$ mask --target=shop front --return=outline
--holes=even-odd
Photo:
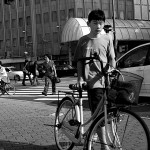
[[[132,48],[141,44],[145,43],[150,42],[150,21],[132,20],[120,20],[116,19],[115,22],[116,43],[116,58],[118,58],[123,54]],[[72,60],[77,43],[80,37],[81,37],[89,33],[90,32],[90,28],[87,25],[87,19],[85,18],[70,18],[66,23],[63,29],[61,39],[61,50],[60,54],[62,53],[64,57],[64,59],[66,54],[66,59],[68,59],[71,64],[72,62]],[[113,20],[111,19],[106,19],[105,25],[111,25],[113,28]],[[113,31],[111,31],[110,34],[114,37]]]

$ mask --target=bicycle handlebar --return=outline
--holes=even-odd
[[[86,89],[88,88],[86,83],[83,83],[82,86],[78,86],[80,85],[76,83],[74,84],[69,84],[69,88],[72,90],[78,90],[76,91],[82,90],[80,91],[84,90],[88,90]],[[123,78],[123,76],[121,72],[117,69],[114,69],[109,72],[107,72],[107,76],[108,75],[111,77],[118,77],[120,74],[122,77]],[[125,79],[123,79],[123,80],[124,80]]]

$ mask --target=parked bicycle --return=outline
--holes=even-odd
[[[1,95],[4,95],[5,93],[9,95],[14,95],[15,93],[15,87],[10,81],[8,77],[7,76],[7,80],[5,80],[1,79],[0,82],[0,87]]]
[[[84,123],[82,91],[86,88],[83,87],[79,87],[76,85],[68,85],[74,91],[58,91],[63,92],[67,95],[60,101],[58,101],[58,107],[56,111],[54,131],[56,144],[59,150],[71,150],[74,146],[83,143],[84,150],[102,150],[105,146],[109,150],[150,150],[150,137],[149,130],[147,126],[143,120],[134,112],[132,112],[131,107],[134,104],[138,104],[139,94],[143,78],[137,75],[131,73],[125,72],[121,72],[116,69],[111,71],[103,72],[105,80],[105,90],[104,95],[93,115]],[[101,129],[103,127],[105,127],[105,135],[106,139],[102,138]],[[89,128],[84,132],[85,127],[91,122],[92,122]],[[85,58],[92,61],[98,57]],[[79,92],[78,96],[74,93]],[[102,67],[102,62],[100,61]],[[101,70],[104,71],[104,69]]]

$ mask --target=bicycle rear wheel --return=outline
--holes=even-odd
[[[7,83],[5,85],[5,90],[8,95],[14,95],[15,93],[15,86],[13,84]]]
[[[122,108],[116,109],[118,108],[114,109],[108,110],[108,114],[107,133],[104,124],[104,113],[102,114],[98,117],[96,119],[92,124],[90,128],[86,143],[86,149],[89,150],[99,150],[103,149],[110,150],[149,150],[150,148],[150,139],[149,130],[144,121],[136,114],[128,110]],[[102,139],[102,130],[105,128],[105,132],[108,136],[105,135],[105,139],[104,136]],[[95,135],[97,135],[97,137],[95,140]],[[109,139],[111,139],[111,143]]]
[[[76,127],[76,123],[79,117],[79,112],[76,111],[79,111],[75,108],[78,106],[74,106],[74,102],[72,98],[70,97],[66,97],[62,99],[57,109],[55,119],[54,133],[55,137],[56,144],[59,150],[72,150],[73,146],[74,148],[74,144],[71,139],[71,138],[68,137],[65,132],[66,132],[72,136],[75,137],[77,133],[77,130],[71,130],[65,126],[65,128],[64,129],[64,124],[69,124],[69,126],[73,126]]]

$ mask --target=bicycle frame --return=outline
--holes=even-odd
[[[87,135],[89,129],[88,128],[86,132],[84,131],[84,127],[96,118],[100,113],[104,112],[105,116],[105,123],[106,131],[107,135],[110,140],[111,143],[111,139],[110,139],[108,134],[107,131],[107,120],[108,122],[107,115],[107,105],[108,103],[107,98],[107,94],[109,86],[109,84],[108,86],[106,81],[105,86],[106,86],[104,94],[95,111],[91,117],[84,123],[83,110],[83,105],[82,90],[77,91],[79,92],[79,99],[77,99],[74,97],[74,91],[72,94],[71,92],[59,91],[60,92],[66,93],[66,95],[72,95],[72,97],[78,101],[74,103],[75,109],[77,113],[78,119],[77,117],[79,124],[80,122],[80,128],[79,126],[80,133],[79,138],[76,138],[70,135],[65,130],[64,133],[65,135],[75,143],[76,143],[76,144],[81,142],[82,137],[86,136],[86,133]],[[65,126],[65,128],[69,128],[70,130],[74,131],[74,127],[73,126],[69,126],[69,125],[65,123],[67,122],[63,122],[63,126]],[[107,79],[105,80],[109,80],[109,76],[106,76]],[[103,105],[105,106],[101,107],[103,103],[105,104]],[[104,109],[104,111],[101,110]]]

